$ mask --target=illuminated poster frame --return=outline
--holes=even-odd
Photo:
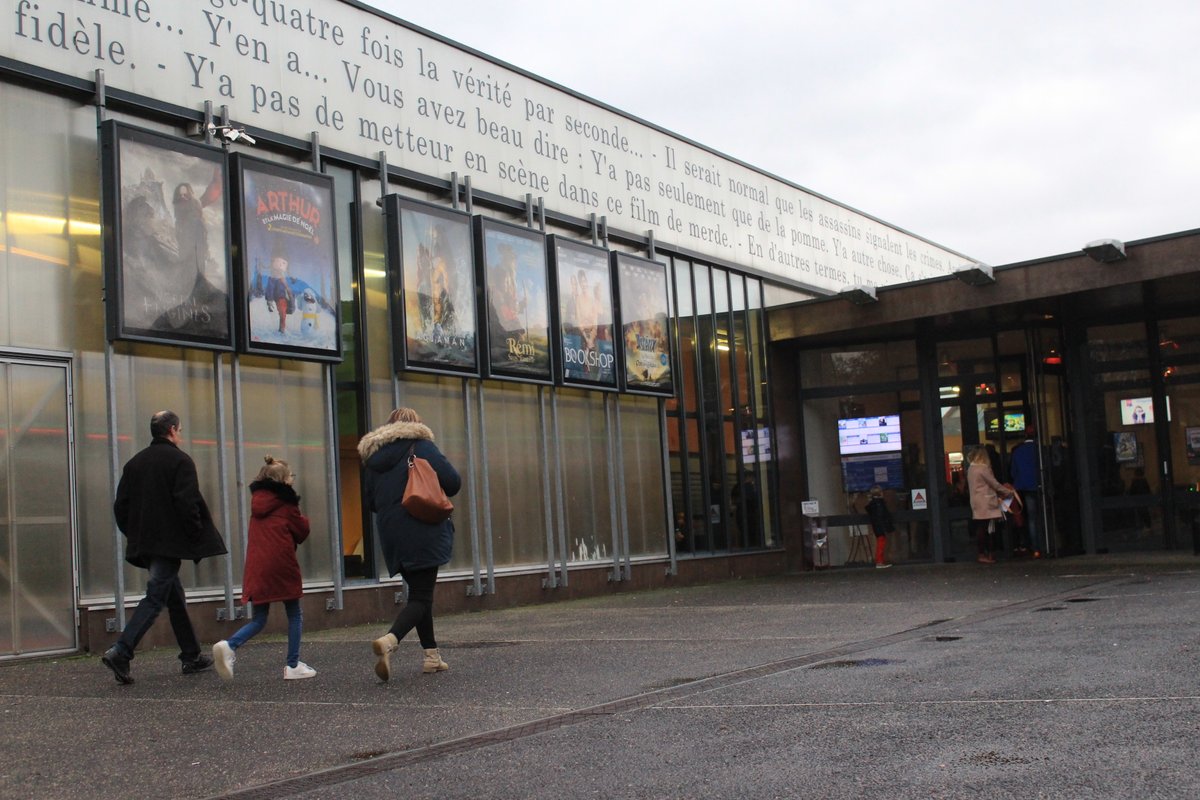
[[[610,252],[605,249],[552,235],[547,238],[551,257],[555,316],[552,323],[557,334],[556,382],[564,386],[613,391],[618,391],[615,310]]]
[[[466,213],[390,194],[385,199],[391,313],[396,370],[450,374],[479,377],[477,286],[471,216]]]
[[[481,311],[478,330],[485,332],[483,352],[484,376],[544,384],[553,383],[553,345],[546,236],[538,231],[477,215],[475,219],[476,256],[481,283]]]
[[[242,352],[335,362],[343,359],[333,180],[330,176],[238,154],[233,156],[237,203],[235,207],[242,262],[237,304]]]
[[[101,162],[106,319],[107,337],[111,340],[128,340],[189,346],[217,350],[232,350],[234,346],[230,244],[231,217],[228,198],[228,166],[224,150],[109,120],[103,123],[101,134],[102,156]]]
[[[613,270],[617,280],[618,312],[621,334],[620,352],[622,388],[626,392],[668,397],[675,396],[675,376],[672,357],[673,349],[670,320],[668,267],[663,263],[626,253],[612,252]]]

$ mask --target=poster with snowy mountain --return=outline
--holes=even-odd
[[[242,238],[240,317],[242,325],[242,348],[245,352],[289,356],[309,360],[338,361],[342,359],[332,177],[237,154],[236,161],[239,230]]]

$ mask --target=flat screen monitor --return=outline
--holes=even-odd
[[[1026,429],[1026,414],[1025,409],[1007,410],[1002,413],[998,410],[985,410],[984,419],[987,438],[999,438],[1001,431],[1001,423],[1003,427],[1003,433],[1006,438],[1021,437]]]
[[[900,426],[900,416],[895,414],[867,417],[838,419],[839,449],[842,456],[875,453],[900,452],[902,448]]]
[[[748,429],[741,432],[741,446],[743,464],[751,464],[761,461],[768,461],[772,460],[770,431],[769,427],[760,427],[755,430]]]
[[[1155,422],[1152,397],[1120,398],[1119,407],[1122,425],[1146,424]]]

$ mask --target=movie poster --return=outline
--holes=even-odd
[[[490,376],[549,382],[553,379],[550,353],[550,335],[548,281],[545,238],[541,233],[477,216],[485,290],[488,343],[487,368]]]
[[[400,297],[393,307],[393,318],[398,341],[404,342],[403,353],[397,347],[398,370],[447,371],[478,375],[476,285],[470,218],[467,214],[389,195],[388,220],[390,245],[389,262],[397,273],[393,279],[400,288]]]
[[[226,186],[226,160],[222,150],[109,121],[103,128],[106,259],[109,338],[162,342],[230,350],[233,345],[230,291],[230,230]]]
[[[241,308],[243,316],[243,347],[248,352],[280,354],[315,360],[341,360],[339,287],[334,218],[332,179],[325,175],[237,155],[243,268]]]
[[[625,389],[632,392],[641,392],[671,396],[674,392],[669,319],[668,280],[666,267],[661,263],[623,253],[614,253],[619,290]]]
[[[614,322],[609,251],[552,236],[560,331],[562,346],[562,382],[595,388],[617,389]]]

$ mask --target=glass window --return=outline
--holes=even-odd
[[[805,388],[845,386],[893,382],[899,380],[910,380],[916,373],[916,349],[913,340],[898,341],[855,347],[844,347],[806,351],[801,354],[801,367]]]
[[[624,396],[620,404],[624,477],[623,490],[629,534],[630,552],[632,556],[662,555],[667,552],[667,542],[663,534],[665,519],[664,481],[658,407],[659,400],[647,397]]]
[[[549,561],[546,531],[546,509],[543,472],[545,440],[541,421],[538,388],[528,384],[491,381],[484,383],[488,464],[487,470],[494,566],[546,565]]]

